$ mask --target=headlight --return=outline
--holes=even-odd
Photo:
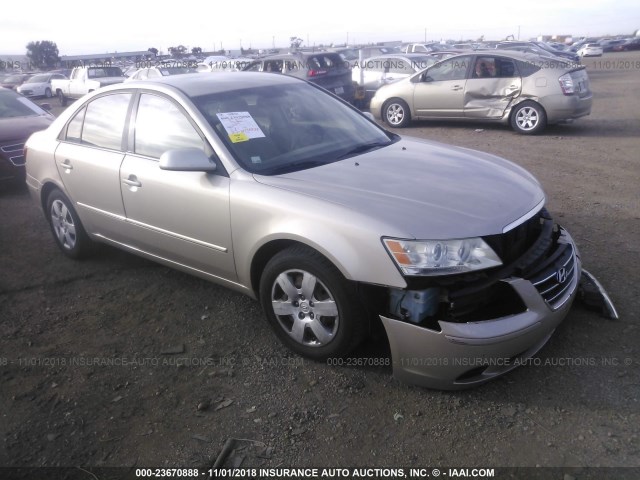
[[[397,265],[405,275],[414,275],[425,276],[458,274],[502,265],[502,261],[485,241],[480,238],[455,239],[451,240],[402,240],[386,238],[382,241]]]

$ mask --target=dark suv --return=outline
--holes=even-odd
[[[253,71],[279,73],[301,78],[320,86],[337,95],[348,102],[353,104],[355,90],[352,80],[351,66],[336,52],[319,52],[311,53],[300,53],[268,56],[256,60],[245,67],[243,71]]]

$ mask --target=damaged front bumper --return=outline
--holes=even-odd
[[[565,230],[561,230],[561,234],[558,240],[558,251],[563,250],[545,268],[528,277],[523,278],[512,276],[499,280],[514,291],[524,305],[523,309],[516,313],[479,321],[454,322],[438,320],[438,328],[431,328],[404,320],[380,316],[389,340],[392,356],[394,377],[409,383],[432,388],[453,390],[467,388],[486,382],[515,368],[537,353],[547,342],[557,327],[567,315],[576,296],[581,277],[581,262],[573,240]]]

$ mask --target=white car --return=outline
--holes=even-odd
[[[598,44],[590,43],[591,44],[586,44],[580,48],[577,52],[578,55],[582,57],[593,56],[603,56],[603,50],[602,46]]]
[[[43,73],[32,76],[21,85],[17,87],[17,92],[27,97],[42,97],[51,98],[52,96],[51,79],[68,79],[64,75],[57,73]]]
[[[124,82],[129,82],[141,80],[146,80],[157,79],[168,76],[190,73],[195,73],[195,69],[184,66],[177,66],[166,64],[168,65],[160,65],[147,68],[140,68],[128,77]]]

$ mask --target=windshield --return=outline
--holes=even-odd
[[[25,83],[45,83],[49,82],[50,75],[46,74],[42,74],[40,75],[36,75],[28,79]]]
[[[285,173],[330,163],[393,143],[399,137],[387,133],[366,118],[318,88],[305,83],[276,85],[220,93],[197,97],[192,99],[242,167],[250,172],[265,175]]]
[[[99,67],[97,68],[90,68],[87,72],[88,78],[99,78],[116,77],[120,77],[124,75],[119,67]]]
[[[32,102],[25,98],[16,94],[11,91],[2,91],[0,88],[0,118],[7,118],[31,116],[47,115],[47,113]]]

